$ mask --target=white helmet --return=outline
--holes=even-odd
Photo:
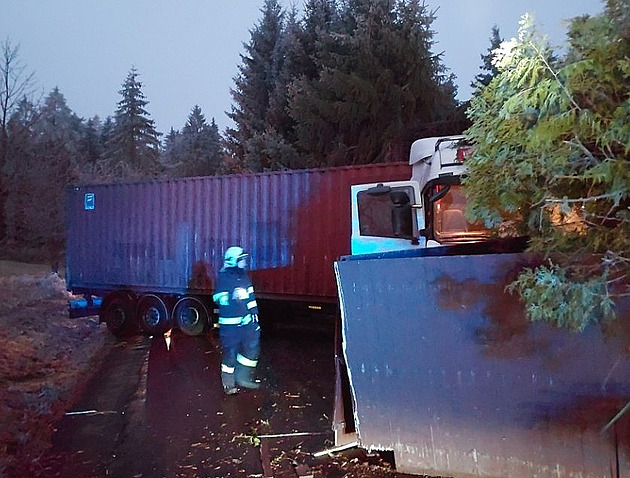
[[[232,246],[227,249],[225,254],[224,261],[224,268],[233,267],[237,267],[239,261],[248,257],[248,254],[244,252],[242,248],[238,246]]]

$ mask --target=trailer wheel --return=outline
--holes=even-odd
[[[100,308],[99,317],[101,322],[105,322],[108,328],[112,334],[118,337],[124,336],[130,334],[134,320],[133,319],[134,300],[127,292],[115,292],[107,295],[104,299]]]
[[[207,309],[201,301],[194,297],[184,297],[175,304],[173,314],[176,324],[182,332],[188,335],[200,335],[205,329],[208,324],[209,316]]]
[[[149,335],[154,335],[163,334],[172,327],[168,309],[163,300],[158,296],[150,294],[142,297],[139,302],[136,311],[140,326],[145,333]]]

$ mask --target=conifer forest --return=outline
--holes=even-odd
[[[266,0],[243,48],[231,91],[231,111],[203,111],[194,103],[182,128],[158,132],[151,117],[151,100],[143,93],[143,73],[132,66],[120,83],[119,100],[108,117],[78,118],[64,97],[62,85],[38,96],[35,76],[16,42],[7,37],[0,45],[0,251],[46,261],[61,255],[64,247],[64,197],[66,188],[74,184],[158,180],[182,177],[324,167],[406,160],[411,142],[419,137],[465,133],[475,148],[465,185],[470,202],[468,216],[500,231],[511,230],[530,237],[531,250],[556,256],[538,270],[523,272],[512,287],[530,300],[528,311],[534,320],[550,320],[580,331],[592,317],[614,318],[613,297],[627,294],[620,285],[630,270],[630,0],[606,0],[601,15],[576,17],[568,22],[566,47],[556,52],[528,16],[522,17],[518,38],[504,42],[497,27],[490,30],[488,51],[481,56],[470,102],[457,102],[455,80],[436,48],[432,26],[436,14],[418,0],[305,0],[302,10],[282,8],[277,0]],[[221,115],[229,117],[230,126],[220,132],[215,119]],[[586,311],[576,319],[575,310]]]

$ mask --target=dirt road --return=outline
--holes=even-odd
[[[310,468],[317,464],[309,454],[332,445],[333,345],[331,336],[295,333],[291,336],[274,334],[264,336],[259,374],[264,386],[260,391],[241,393],[235,396],[224,396],[218,378],[219,362],[218,343],[215,336],[193,337],[175,333],[168,350],[163,338],[136,337],[118,344],[89,384],[84,395],[61,421],[53,438],[53,448],[38,462],[39,470],[28,470],[41,476],[76,477],[101,476],[117,477],[146,476],[192,477],[197,476],[233,477],[262,476],[271,469],[274,476],[296,476],[295,466]]]

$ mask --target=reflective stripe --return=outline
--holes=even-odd
[[[247,291],[250,295],[254,293],[254,289],[253,286],[249,286],[247,289]]]
[[[221,371],[225,373],[232,374],[234,373],[235,369],[235,367],[231,367],[225,364],[221,364]]]
[[[257,307],[257,303],[256,300],[254,300],[247,303],[247,308],[250,309]]]
[[[258,362],[257,360],[251,360],[240,354],[238,354],[237,357],[237,362],[238,362],[243,365],[249,367],[256,367]]]
[[[229,294],[226,292],[220,292],[213,295],[213,301],[220,305],[228,305],[229,303]]]
[[[242,322],[242,317],[233,317],[231,318],[219,317],[218,322],[219,324],[228,325],[238,325]]]

